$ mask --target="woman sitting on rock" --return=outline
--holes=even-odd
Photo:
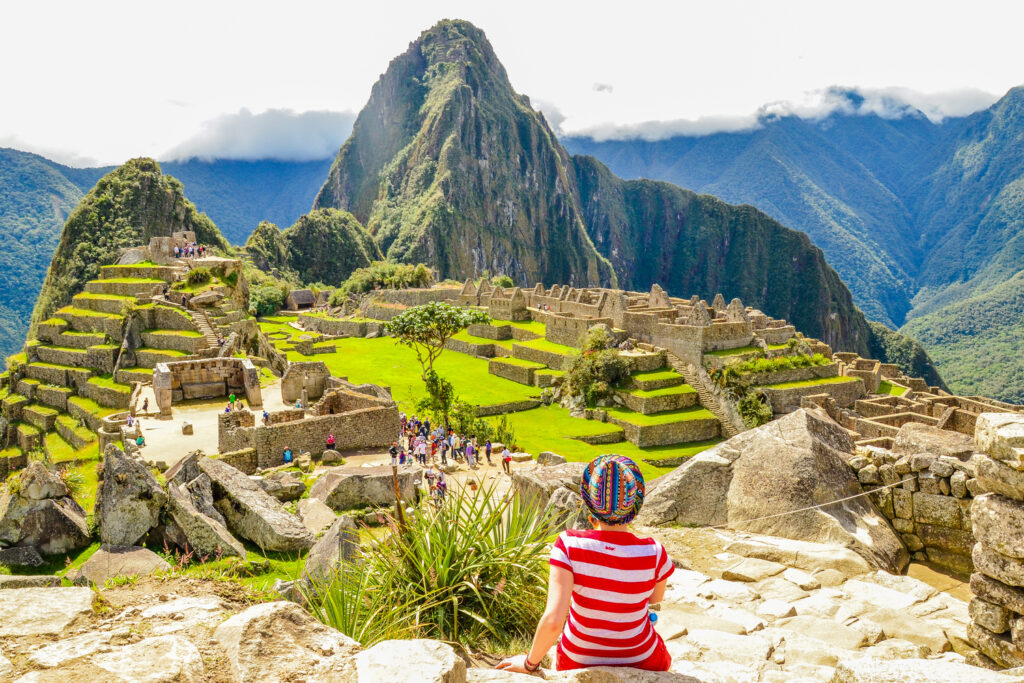
[[[618,666],[667,672],[672,662],[661,636],[654,631],[648,604],[661,602],[674,567],[662,545],[656,539],[635,537],[627,528],[643,504],[645,488],[643,476],[634,461],[622,455],[602,455],[589,464],[583,474],[580,489],[582,499],[589,513],[592,530],[566,530],[559,535],[551,554],[548,596],[545,611],[538,624],[530,652],[505,659],[496,667],[507,671],[530,673],[536,671],[549,649],[557,642],[556,670],[565,670],[599,666]]]

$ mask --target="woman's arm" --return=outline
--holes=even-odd
[[[513,672],[530,673],[525,664],[527,659],[534,665],[538,664],[557,641],[563,629],[568,614],[573,586],[573,574],[564,568],[552,566],[550,568],[547,602],[544,613],[538,623],[531,649],[527,655],[520,655],[507,658],[498,664],[496,668]]]
[[[661,602],[666,591],[667,583],[667,578],[656,584],[656,585],[649,599],[649,604],[656,604]]]

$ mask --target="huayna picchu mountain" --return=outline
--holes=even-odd
[[[877,353],[893,345],[893,338],[876,339],[865,317],[853,303],[850,292],[806,235],[789,229],[750,206],[736,206],[662,182],[620,180],[594,158],[570,156],[526,97],[515,92],[483,32],[465,21],[443,21],[423,33],[382,75],[337,157],[314,205],[348,210],[364,224],[388,259],[429,264],[443,277],[463,278],[486,271],[510,275],[519,285],[559,282],[588,286],[611,284],[642,290],[657,282],[669,290],[737,296],[842,350]],[[905,368],[935,384],[943,383],[927,359],[923,367]],[[928,359],[918,345],[910,356]]]
[[[102,177],[74,209],[64,226],[57,248],[50,265],[32,315],[32,329],[59,308],[69,303],[73,295],[80,291],[86,282],[98,277],[101,266],[116,263],[122,248],[148,243],[151,237],[168,236],[175,232],[194,232],[199,243],[227,250],[228,244],[212,221],[184,197],[182,184],[172,177],[163,174],[157,162],[146,157],[131,160]]]

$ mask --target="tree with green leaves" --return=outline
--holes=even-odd
[[[426,382],[429,374],[433,372],[434,363],[443,351],[448,340],[472,324],[487,324],[490,320],[489,316],[483,311],[455,306],[442,302],[432,302],[408,309],[385,324],[385,331],[399,343],[413,349],[422,367],[422,379]]]

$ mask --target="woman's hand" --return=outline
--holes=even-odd
[[[533,673],[526,668],[526,663],[527,655],[522,654],[506,658],[499,663],[496,667],[496,669],[518,673]]]

